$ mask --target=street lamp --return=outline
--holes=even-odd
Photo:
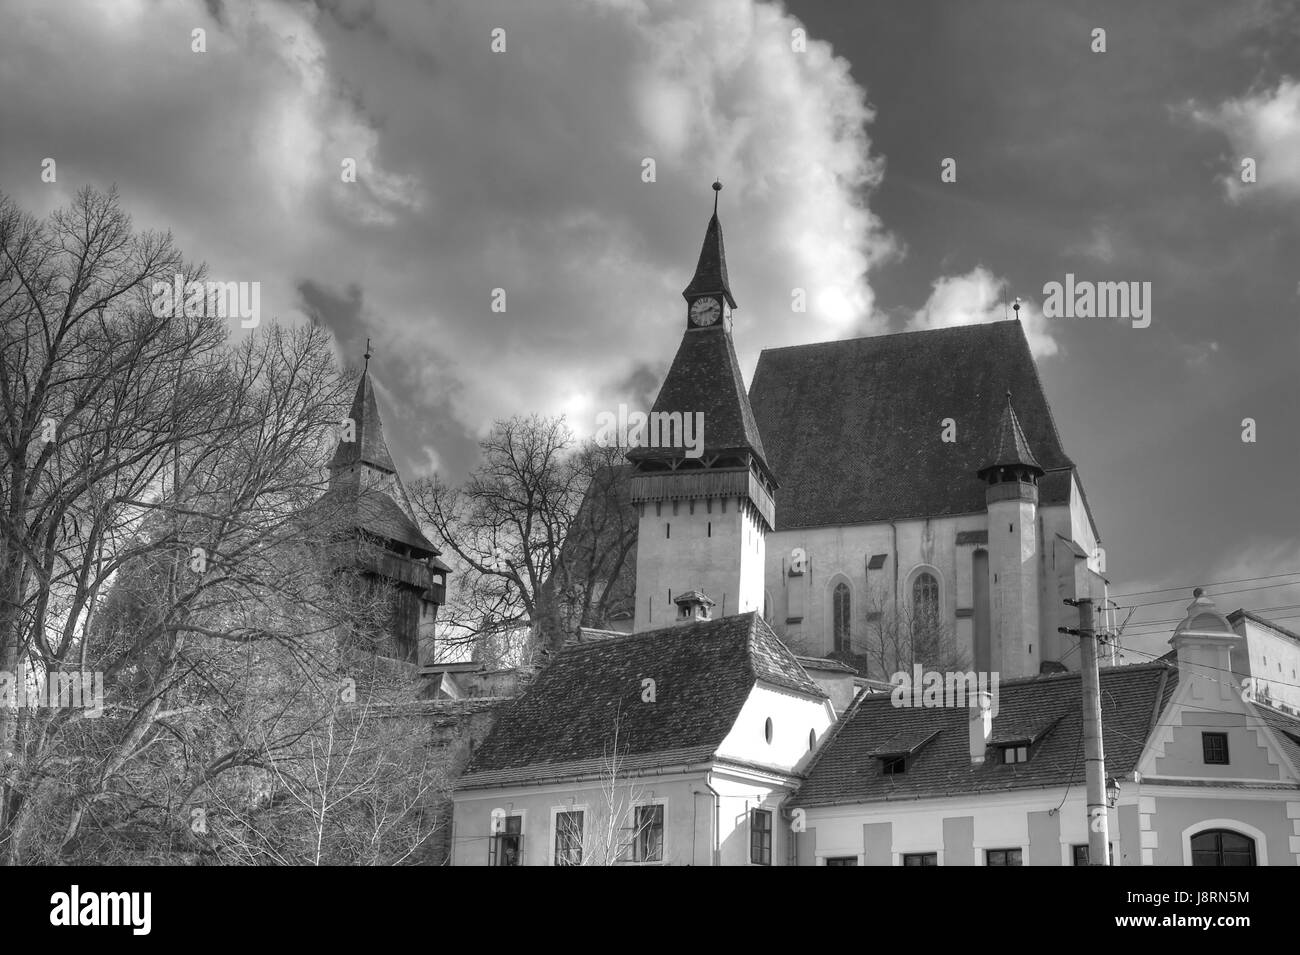
[[[1106,796],[1108,805],[1111,809],[1115,807],[1119,798],[1120,786],[1118,779],[1112,776],[1107,779],[1106,788]]]

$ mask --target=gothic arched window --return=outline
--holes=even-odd
[[[851,600],[849,587],[842,582],[836,585],[833,591],[833,633],[834,651],[851,652]]]
[[[937,579],[931,574],[927,572],[922,572],[915,577],[913,584],[913,610],[916,623],[929,624],[937,620],[939,615],[939,588]]]

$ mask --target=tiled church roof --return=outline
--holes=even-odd
[[[997,444],[1006,391],[1012,390],[1028,446],[1047,475],[1040,483],[1040,502],[1048,505],[1068,502],[1072,462],[1063,450],[1025,335],[1017,320],[763,350],[750,391],[753,412],[767,449],[767,459],[780,486],[776,495],[777,529],[922,518],[984,511],[986,486],[975,475]],[[956,421],[956,442],[941,441],[945,418]]]
[[[459,785],[465,789],[582,772],[598,772],[613,748],[615,723],[619,720],[618,749],[629,765],[647,766],[709,759],[726,737],[756,681],[824,699],[825,695],[757,613],[752,612],[564,647],[538,676],[526,694],[504,709],[490,735],[480,746]],[[643,679],[655,680],[655,702],[642,702]]]

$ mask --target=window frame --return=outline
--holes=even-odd
[[[635,864],[657,864],[664,863],[666,835],[666,800],[648,800],[634,804],[632,808],[632,857],[630,861]],[[658,829],[658,850],[656,858],[645,858],[643,838]],[[642,810],[656,810],[658,815],[658,824],[643,829],[640,817]]]
[[[1209,852],[1213,852],[1218,860],[1212,867],[1259,867],[1258,839],[1241,831],[1219,826],[1219,827],[1204,829],[1192,835],[1189,841],[1192,867],[1210,867],[1197,862],[1198,854],[1204,855]],[[1223,861],[1226,851],[1223,846],[1223,837],[1228,835],[1245,840],[1248,845],[1249,861],[1245,866],[1226,866]],[[1211,850],[1197,848],[1197,840],[1201,840],[1212,836],[1215,840],[1215,847]],[[1240,850],[1232,850],[1234,855],[1240,855]]]
[[[900,853],[900,866],[905,867],[938,867],[938,855],[937,851],[931,851],[927,852],[922,852]],[[908,859],[920,859],[920,862],[909,864]],[[934,861],[926,863],[925,859],[931,859]]]
[[[489,865],[493,867],[516,867],[522,865],[522,861],[524,842],[524,815],[522,811],[504,816],[506,828],[499,832],[492,832],[490,836],[490,846]],[[514,862],[508,863],[501,861],[504,848],[513,837],[515,848]],[[510,820],[518,820],[518,829],[514,832],[509,832]]]
[[[749,811],[749,864],[771,866],[772,860],[774,822],[774,814],[772,810],[755,808]],[[766,819],[765,827],[756,825],[759,819]]]
[[[1023,867],[1023,860],[1024,854],[1023,847],[1016,846],[1014,847],[990,848],[984,850],[984,866],[989,867]],[[1002,854],[1003,862],[993,862],[994,853]],[[1012,863],[1010,859],[1014,852],[1018,861]]]
[[[1070,852],[1071,866],[1075,867],[1082,866],[1087,866],[1091,864],[1090,862],[1079,862],[1078,850],[1082,850],[1086,856],[1090,848],[1088,843],[1070,845]],[[1108,857],[1109,865],[1114,866],[1114,842],[1108,842]]]
[[[1230,765],[1230,752],[1227,732],[1202,731],[1201,735],[1202,741],[1202,755],[1204,765]],[[1218,744],[1221,740],[1221,759],[1211,759],[1211,742]]]
[[[556,866],[580,866],[584,864],[585,858],[587,814],[588,807],[584,804],[580,805],[554,807],[552,812],[551,865]],[[568,817],[576,814],[581,816],[581,828],[577,835],[578,841],[576,862],[560,862],[561,817]]]
[[[923,619],[918,607],[917,588],[923,577],[929,577],[934,583],[933,620],[936,624],[943,618],[944,595],[943,578],[937,568],[927,564],[923,564],[914,569],[909,580],[911,613],[914,626]]]
[[[1016,765],[1027,763],[1031,757],[1031,746],[1026,742],[1020,743],[1002,744],[998,745],[1000,765]],[[1008,754],[1014,754],[1015,758],[1010,760],[1007,759]],[[1023,750],[1023,756],[1020,755]]]
[[[883,757],[880,758],[882,775],[893,776],[906,774],[907,770],[907,755],[897,755],[899,756]]]
[[[852,589],[848,581],[841,576],[835,579],[831,587],[831,620],[832,652],[852,653],[853,628],[852,623]]]

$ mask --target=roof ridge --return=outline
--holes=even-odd
[[[999,680],[999,690],[1010,687],[1039,684],[1048,682],[1080,679],[1082,675],[1081,671],[1064,671],[1066,672],[1043,673],[1006,680]],[[1138,664],[1127,664],[1120,666],[1103,667],[1099,669],[1099,679],[1109,674],[1144,671],[1150,669],[1169,670],[1172,666],[1159,660],[1154,660]],[[879,697],[887,700],[891,694],[882,692],[859,694],[864,697]],[[953,670],[961,673],[974,672],[973,668],[969,670]]]
[[[707,634],[719,624],[749,615],[754,615],[758,611],[750,611],[740,614],[735,614],[682,624],[675,623],[649,630],[624,634],[619,639],[591,641],[582,643],[565,643],[556,653],[561,654],[584,649],[606,647],[614,645],[622,646],[664,633],[675,633],[694,628]],[[594,628],[581,628],[589,631]],[[614,633],[619,631],[608,631]]]
[[[760,352],[760,361],[762,354],[804,349],[811,349],[826,346],[842,345],[846,343],[878,340],[888,338],[962,333],[973,334],[975,330],[994,328],[1019,322],[1018,318],[991,322],[981,322],[932,328],[902,330],[873,335],[859,335],[845,338],[778,346],[764,347]]]

